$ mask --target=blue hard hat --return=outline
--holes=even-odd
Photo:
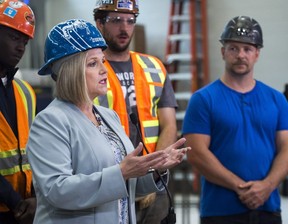
[[[80,52],[95,48],[100,48],[103,50],[107,48],[106,43],[99,30],[95,26],[88,22],[84,20],[78,19],[72,19],[60,23],[52,28],[48,34],[45,42],[44,55],[44,60],[45,64],[42,66],[38,72],[39,75],[47,75],[52,73],[51,66],[50,66],[53,62],[70,55]]]

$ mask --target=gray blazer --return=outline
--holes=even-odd
[[[34,223],[41,224],[99,224],[103,223],[108,224],[114,224],[118,223],[118,199],[129,196],[129,210],[130,224],[136,224],[135,209],[135,195],[140,196],[156,191],[163,190],[163,186],[155,183],[151,174],[145,176],[140,178],[133,178],[126,182],[124,180],[119,165],[115,163],[115,157],[108,143],[105,138],[94,125],[75,105],[55,99],[49,106],[38,114],[33,122],[27,147],[28,158],[32,168],[33,174],[33,184],[35,188],[37,199],[37,208]],[[128,155],[134,148],[121,125],[118,116],[114,111],[100,106],[96,106],[103,119],[119,137],[125,147]]]

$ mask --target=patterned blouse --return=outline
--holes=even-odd
[[[115,157],[115,161],[118,165],[122,161],[127,154],[123,145],[117,134],[110,129],[101,118],[101,117],[97,112],[95,108],[94,107],[93,112],[99,124],[98,128],[101,133],[102,133],[110,144]],[[118,200],[119,216],[119,224],[127,224],[129,223],[128,212],[128,198],[126,197]]]

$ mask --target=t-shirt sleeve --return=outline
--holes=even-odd
[[[208,108],[208,103],[206,102],[201,94],[196,92],[192,96],[189,101],[183,121],[182,134],[193,134],[191,133],[205,134],[210,135],[210,114]]]
[[[177,108],[178,106],[176,101],[174,92],[171,81],[168,75],[167,74],[166,78],[160,99],[158,104],[158,108],[162,108],[167,107]]]
[[[279,110],[279,118],[277,126],[277,130],[288,130],[288,103],[285,97],[285,96],[280,94],[279,101],[278,106],[279,104],[280,109]]]

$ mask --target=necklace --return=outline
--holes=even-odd
[[[102,125],[102,118],[101,117],[95,108],[93,107],[92,111],[95,117],[99,127],[100,126]]]

